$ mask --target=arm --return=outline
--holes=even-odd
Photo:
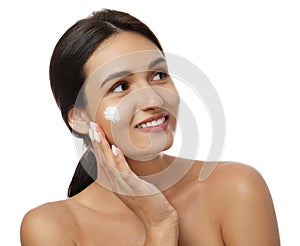
[[[233,246],[237,246],[241,245],[246,246],[268,246],[279,246],[280,244],[279,234],[275,212],[271,196],[268,188],[265,182],[261,176],[257,171],[250,167],[242,165],[233,165],[227,168],[226,175],[227,183],[225,186],[225,191],[226,197],[224,197],[223,213],[221,221],[221,228],[223,237],[226,245]]]

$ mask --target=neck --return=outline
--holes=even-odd
[[[121,207],[125,210],[128,209],[123,202],[120,201],[110,189],[106,188],[107,187],[105,183],[95,181],[84,190],[75,196],[70,199],[80,203],[85,206],[97,211],[113,211],[116,213],[122,213],[123,210],[119,208]],[[129,165],[133,172],[135,172],[139,176],[150,176],[154,174],[158,173],[162,171],[172,164],[173,157],[166,155],[161,153],[151,160],[146,161],[142,161],[134,160],[126,158]],[[103,202],[103,197],[105,198]]]

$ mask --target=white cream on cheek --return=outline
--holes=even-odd
[[[115,123],[116,122],[120,121],[120,113],[118,109],[115,107],[110,106],[106,107],[106,108],[104,112],[104,115],[105,119],[106,119]]]

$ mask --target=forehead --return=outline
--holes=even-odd
[[[149,51],[153,51],[151,56],[162,56],[162,55],[159,49],[152,41],[145,37],[139,34],[132,32],[121,32],[112,36],[100,44],[87,61],[84,68],[85,74],[87,78],[94,73],[101,67],[106,66],[110,63],[115,63],[115,66],[120,67],[121,64],[127,63],[127,66],[133,66],[145,64],[149,63],[154,58],[149,56]],[[145,51],[145,56],[141,55]],[[140,54],[138,55],[129,55],[131,54]],[[137,59],[139,57],[144,59]]]

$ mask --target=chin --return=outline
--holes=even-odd
[[[164,151],[167,150],[172,147],[173,143],[173,138],[168,138],[168,139],[165,145],[160,147],[157,146],[148,148],[147,149],[131,150],[130,151],[128,150],[123,152],[126,157],[134,160],[145,161],[147,161],[153,159],[159,155]]]
[[[172,139],[168,140],[165,146],[162,151],[165,151],[169,149],[173,146],[173,140],[174,140],[172,136]]]

